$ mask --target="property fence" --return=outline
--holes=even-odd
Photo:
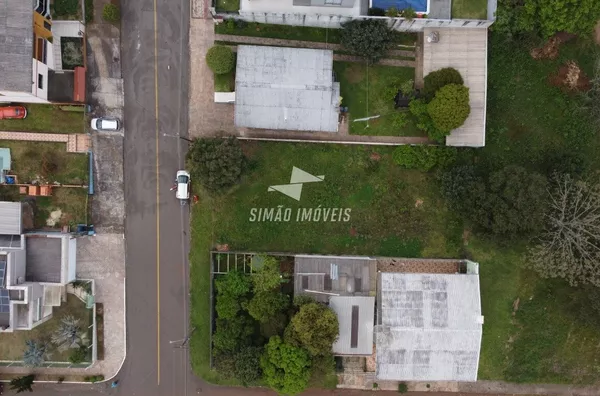
[[[59,362],[45,361],[38,367],[49,368],[88,368],[91,364],[90,362],[86,362],[75,364],[68,362]],[[8,361],[0,360],[0,367],[26,367],[22,361]]]
[[[219,19],[233,19],[259,23],[326,28],[341,28],[342,24],[354,20],[377,19],[386,21],[390,28],[397,31],[410,32],[418,32],[422,31],[426,28],[450,28],[454,27],[465,28],[486,28],[492,25],[495,20],[443,19],[415,18],[410,20],[403,18],[395,18],[375,16],[360,16],[356,17],[331,15],[283,13],[249,12],[241,11],[237,13],[214,13],[213,17]]]

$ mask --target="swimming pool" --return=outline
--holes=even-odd
[[[372,0],[371,6],[375,8],[380,8],[386,10],[389,8],[394,7],[401,10],[411,7],[417,12],[426,13],[428,10],[428,0]]]

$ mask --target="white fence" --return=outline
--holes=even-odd
[[[419,32],[426,28],[439,28],[448,27],[471,28],[486,28],[493,24],[494,20],[475,20],[455,19],[449,20],[439,19],[417,18],[410,20],[403,18],[395,18],[371,16],[363,16],[355,17],[311,14],[251,12],[240,11],[239,13],[218,13],[214,14],[215,17],[225,19],[232,18],[249,22],[253,22],[271,24],[328,28],[340,28],[343,23],[348,22],[354,19],[378,19],[385,20],[391,28],[398,31],[415,32]]]

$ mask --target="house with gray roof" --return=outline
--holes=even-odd
[[[337,132],[339,120],[340,84],[334,81],[333,70],[333,51],[329,50],[239,45],[237,52],[237,62],[235,84],[235,110],[234,117],[236,127],[242,127],[275,130]]]
[[[478,264],[466,261],[466,273],[380,273],[378,289],[377,324],[375,329],[376,347],[376,379],[381,380],[414,381],[476,381],[481,346],[483,319],[481,309]]]
[[[0,332],[12,332],[16,330],[30,330],[49,319],[52,315],[53,307],[61,305],[62,297],[65,293],[65,286],[76,279],[77,243],[74,235],[56,232],[23,233],[22,222],[22,204],[18,202],[0,202]]]

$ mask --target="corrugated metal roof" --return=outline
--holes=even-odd
[[[22,206],[20,202],[12,202],[0,201],[0,235],[17,235],[21,234],[22,230],[22,222],[21,218]]]
[[[459,28],[425,28],[423,33],[426,38],[433,31],[439,32],[439,43],[428,43],[424,39],[423,58],[423,75],[425,76],[431,72],[446,67],[452,67],[459,71],[463,77],[464,83],[469,89],[471,112],[463,125],[452,131],[450,135],[446,137],[446,144],[452,146],[483,147],[485,143],[486,100],[487,80],[487,28],[475,28],[471,29]]]
[[[0,0],[0,71],[0,90],[26,92],[30,93],[32,89],[33,47],[33,6],[31,1],[23,0]]]
[[[371,355],[373,351],[374,303],[375,305],[375,297],[351,296],[330,297],[329,306],[337,313],[339,324],[339,339],[334,343],[332,348],[334,355]],[[353,307],[357,307],[358,314],[357,327],[357,345],[353,348],[351,344],[353,331],[355,325],[352,317]]]
[[[236,85],[235,98],[235,125],[239,127],[292,130],[338,132],[338,122],[339,83],[333,83],[333,52],[329,50],[240,45],[237,51]]]
[[[476,381],[482,333],[481,307],[478,275],[452,274],[427,274],[381,273],[380,281],[379,302],[380,317],[376,331],[377,357],[377,378],[384,380],[430,381]]]

